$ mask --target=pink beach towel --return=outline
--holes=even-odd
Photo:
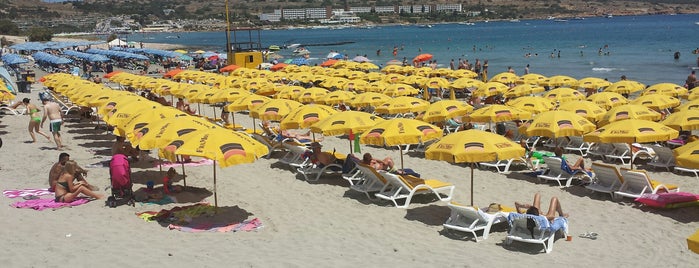
[[[50,199],[40,199],[30,200],[18,202],[11,204],[12,207],[19,208],[30,208],[41,211],[41,210],[50,209],[54,210],[65,207],[69,207],[81,205],[89,202],[88,198],[79,198],[69,203],[58,203],[52,198]]]
[[[193,161],[188,163],[184,163],[184,166],[197,166],[212,165],[214,161],[207,159],[203,159],[199,161]],[[163,169],[164,168],[175,167],[179,167],[183,165],[179,162],[174,162],[164,161],[166,162],[162,162]],[[156,162],[154,166],[154,167],[158,167],[160,165]]]
[[[699,195],[691,193],[685,192],[672,192],[670,193],[648,194],[644,194],[640,197],[635,199],[636,202],[639,202],[645,205],[653,207],[665,208],[682,207],[676,205],[679,204],[688,203],[684,205],[699,205],[695,203],[699,199]]]
[[[45,188],[43,189],[32,189],[10,190],[4,190],[3,193],[6,197],[10,198],[14,198],[30,196],[38,196],[49,195],[53,195],[54,193],[49,191],[49,190]]]
[[[253,218],[255,219],[245,221],[241,223],[236,223],[228,225],[222,226],[214,226],[210,223],[202,223],[195,226],[183,226],[171,224],[167,227],[172,230],[177,230],[185,232],[191,232],[195,233],[200,232],[227,232],[234,231],[232,232],[243,231],[252,231],[258,229],[262,227],[262,222],[257,218]]]

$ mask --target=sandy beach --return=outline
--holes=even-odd
[[[687,249],[686,238],[699,228],[699,206],[664,210],[639,206],[631,200],[611,201],[609,194],[593,193],[578,185],[560,189],[557,185],[542,183],[520,171],[500,175],[492,170],[475,170],[474,203],[482,207],[494,202],[514,207],[514,201],[530,203],[535,192],[541,193],[545,210],[551,197],[557,196],[569,218],[571,241],[557,239],[552,253],[544,254],[540,245],[517,243],[505,245],[506,223],[494,226],[489,239],[475,243],[470,235],[446,230],[442,225],[451,213],[445,202],[435,202],[430,196],[416,197],[407,210],[395,208],[388,202],[371,202],[364,194],[351,191],[346,181],[336,176],[323,177],[317,182],[308,182],[277,161],[282,153],[275,153],[271,159],[260,159],[254,163],[216,169],[218,202],[223,214],[239,221],[258,218],[264,226],[254,231],[189,233],[173,230],[155,222],[146,222],[134,214],[190,204],[199,200],[213,203],[213,169],[211,165],[186,167],[187,185],[200,189],[178,194],[179,203],[162,205],[138,203],[134,206],[106,207],[102,199],[75,207],[41,211],[13,208],[10,204],[24,200],[0,197],[0,215],[4,223],[0,235],[5,239],[0,261],[7,267],[83,267],[102,266],[231,267],[507,267],[512,266],[537,267],[646,267],[660,265],[667,267],[694,267],[699,261],[699,255]],[[31,143],[27,131],[28,115],[5,115],[0,118],[0,133],[4,143],[0,151],[0,175],[3,190],[47,187],[48,171],[59,156],[54,143],[39,138],[38,143]],[[96,129],[94,122],[66,122],[62,134],[72,159],[89,171],[87,180],[101,189],[99,193],[108,195],[109,168],[92,165],[106,159],[115,135]],[[454,201],[467,204],[470,198],[470,168],[432,160],[413,154],[405,154],[405,166],[414,169],[424,177],[438,179],[455,184]],[[163,175],[153,163],[156,152],[152,152],[132,165],[134,190],[144,187],[146,181],[160,182]],[[659,171],[650,173],[655,179],[679,185],[684,192],[699,193],[699,178]],[[348,141],[325,136],[324,149],[348,153]],[[362,153],[369,152],[378,157],[389,156],[399,160],[399,151],[361,145]],[[39,106],[38,93],[44,89],[38,83],[32,85],[32,93],[19,93],[17,100],[28,97]],[[251,129],[252,121],[247,115],[235,114],[236,122]],[[579,238],[580,233],[597,232],[597,239]],[[37,78],[45,74],[37,70]],[[573,160],[580,156],[569,155]]]

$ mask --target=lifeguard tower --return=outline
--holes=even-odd
[[[247,68],[257,68],[263,61],[262,47],[259,28],[233,28],[228,31],[228,44],[227,57],[228,55],[227,63],[236,65]]]

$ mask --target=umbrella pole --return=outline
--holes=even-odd
[[[456,89],[452,88],[450,90],[450,100],[454,100],[456,99],[455,94],[455,90]]]
[[[216,115],[215,106],[212,105],[211,107],[213,108],[213,116],[215,122],[217,119]]]
[[[255,119],[253,116],[253,133],[256,133],[256,128]]]
[[[188,186],[186,184],[186,177],[185,168],[184,161],[181,161],[182,172],[183,180],[184,187]]]
[[[471,202],[471,206],[473,206],[473,199],[474,179],[474,163],[470,163],[471,169],[471,189],[470,194]]]
[[[216,179],[216,161],[215,159],[213,164],[214,184],[214,197],[215,207],[218,208],[217,202]]]
[[[204,114],[201,114],[201,110],[200,103],[197,103],[197,108],[198,106],[197,111],[200,115],[202,115]]]
[[[349,152],[352,153],[353,153],[352,139],[349,139],[348,137],[349,143]]]
[[[633,150],[632,143],[628,143],[629,151],[630,152],[632,156],[630,162],[630,167],[633,171],[633,164],[635,156],[633,152]]]
[[[401,170],[404,169],[404,164],[403,157],[402,148],[399,144],[398,148],[399,146],[400,156],[401,166]]]
[[[235,118],[235,112],[230,112],[231,116],[231,122],[234,129],[236,129]]]

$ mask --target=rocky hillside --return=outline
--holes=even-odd
[[[226,0],[213,1],[189,0],[88,0],[60,3],[46,3],[39,0],[0,0],[0,17],[15,20],[66,18],[79,16],[94,17],[104,17],[116,15],[127,15],[140,17],[141,20],[153,20],[178,18],[191,19],[224,18]],[[464,10],[477,11],[490,11],[485,13],[485,19],[540,18],[551,16],[563,17],[584,16],[597,16],[605,14],[623,15],[640,14],[699,13],[699,7],[694,0],[565,0],[435,0],[428,3],[461,3]],[[230,0],[231,13],[237,18],[256,19],[258,14],[270,12],[275,9],[288,8],[322,7],[329,5],[339,9],[346,6],[393,5],[410,5],[416,1],[398,0],[389,1],[385,0],[372,1],[360,0],[333,1],[329,0],[256,0],[236,1]]]

